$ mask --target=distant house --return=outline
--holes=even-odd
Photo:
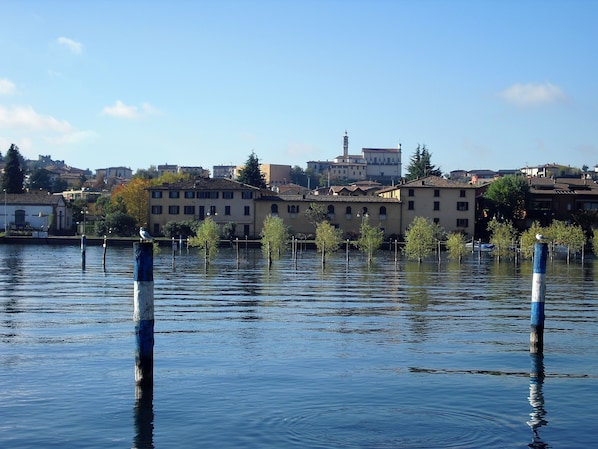
[[[67,207],[66,201],[62,195],[53,195],[45,193],[25,193],[21,194],[5,194],[2,202],[0,202],[0,226],[4,229],[8,228],[11,231],[50,231],[50,233],[63,234],[69,232],[72,227],[72,216],[71,209]]]

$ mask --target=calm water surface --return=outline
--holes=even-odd
[[[395,266],[393,253],[380,252],[374,266],[368,270],[360,254],[352,253],[348,270],[343,252],[333,257],[323,272],[315,252],[302,252],[296,266],[288,254],[268,269],[259,251],[242,250],[238,267],[233,250],[224,249],[206,270],[200,252],[183,250],[172,264],[170,251],[164,250],[154,258],[156,320],[154,389],[137,395],[134,381],[133,248],[109,248],[105,272],[102,266],[102,247],[88,247],[86,268],[83,272],[79,247],[1,245],[0,250],[0,447],[5,448],[161,448],[184,447],[254,448],[578,448],[598,445],[598,262],[548,262],[544,358],[534,360],[529,353],[529,321],[532,269],[530,261],[516,265],[472,256],[461,265],[445,260],[420,265],[402,260]],[[530,372],[544,369],[545,377],[530,377]]]

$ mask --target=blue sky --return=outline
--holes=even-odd
[[[22,154],[31,159],[48,154],[73,166],[93,169],[123,165],[135,169],[161,164],[196,165],[243,164],[253,150],[263,163],[299,165],[305,169],[308,160],[330,160],[342,153],[342,135],[348,131],[350,154],[358,154],[363,147],[394,147],[401,142],[405,167],[418,144],[425,144],[432,154],[432,162],[443,170],[516,168],[555,162],[578,167],[598,165],[598,59],[596,55],[598,2],[588,0],[538,1],[333,0],[109,1],[99,2],[4,0],[1,7],[0,48],[0,151],[4,154],[12,142],[18,145]]]

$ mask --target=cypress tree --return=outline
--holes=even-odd
[[[5,189],[7,193],[19,194],[24,192],[23,184],[24,182],[24,172],[20,160],[21,159],[20,154],[16,145],[12,144],[6,155],[4,173],[2,177],[2,189]]]

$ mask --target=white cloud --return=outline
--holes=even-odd
[[[58,43],[65,46],[73,53],[78,55],[82,53],[83,48],[82,44],[71,39],[64,37],[59,37],[57,40]]]
[[[24,129],[34,131],[50,131],[60,133],[66,133],[73,132],[74,129],[68,121],[63,120],[59,120],[51,116],[39,114],[30,106],[15,106],[8,108],[0,106],[0,127],[15,129]]]
[[[12,94],[15,90],[15,85],[9,80],[4,78],[0,78],[0,95],[8,95]]]
[[[513,105],[523,107],[534,106],[562,102],[567,100],[567,96],[561,88],[550,83],[550,81],[543,84],[534,83],[522,84],[517,83],[507,88],[499,94],[502,98]]]
[[[137,119],[151,115],[159,114],[159,110],[148,103],[143,103],[140,108],[136,106],[131,106],[127,105],[120,100],[117,100],[113,106],[107,106],[102,109],[102,114],[118,118],[133,119]]]

